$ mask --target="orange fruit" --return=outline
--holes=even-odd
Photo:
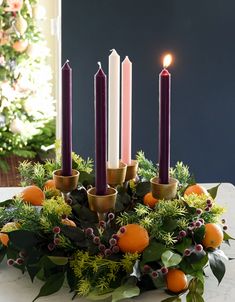
[[[14,231],[19,229],[20,225],[19,223],[15,222],[11,222],[7,223],[2,227],[1,232],[9,232]],[[0,241],[4,246],[8,246],[9,241],[9,237],[8,235],[4,233],[0,233]]]
[[[14,42],[12,46],[15,51],[19,52],[23,52],[27,49],[28,45],[28,41],[26,40],[19,40],[15,42]]]
[[[123,227],[122,227],[118,233],[118,237],[119,237],[118,241],[118,245],[121,251],[125,253],[136,253],[134,252],[141,253],[149,244],[149,237],[148,233],[145,228],[137,224],[129,224]]]
[[[46,181],[44,185],[44,189],[47,190],[55,190],[56,189],[55,182],[53,179],[50,179]]]
[[[6,234],[2,233],[0,233],[0,241],[4,246],[8,246],[9,238],[10,237]]]
[[[208,195],[208,193],[206,189],[202,186],[198,184],[194,184],[196,185],[192,185],[187,188],[184,193],[184,196],[187,196],[191,194],[200,195],[204,194],[207,195]]]
[[[41,206],[45,198],[44,192],[38,187],[34,185],[26,187],[25,187],[21,193],[21,197],[23,200],[24,201],[29,203],[35,206]]]
[[[207,223],[205,226],[205,235],[203,240],[202,243],[205,248],[214,248],[214,249],[220,246],[223,240],[223,232],[219,226],[217,224],[213,223]]]
[[[158,199],[154,198],[152,194],[152,192],[150,192],[146,194],[143,199],[144,205],[151,207],[149,208],[154,208],[155,205],[158,201]]]
[[[178,293],[186,289],[188,285],[188,284],[186,276],[183,271],[182,271],[178,269],[170,269],[167,274],[166,277],[166,279],[167,289],[171,291],[171,292]]]
[[[76,226],[75,222],[67,218],[63,219],[62,220],[62,224],[74,227],[76,227]]]

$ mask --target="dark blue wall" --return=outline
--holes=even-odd
[[[93,76],[97,69],[97,61],[101,61],[106,72],[109,50],[115,47],[123,59],[128,54],[133,63],[133,156],[136,151],[141,149],[145,151],[147,158],[157,161],[158,121],[158,74],[161,69],[161,55],[168,50],[174,54],[175,60],[171,68],[172,78],[172,137],[171,152],[172,164],[179,160],[189,164],[197,179],[201,182],[212,182],[219,181],[235,183],[235,32],[235,0],[166,0],[162,1],[156,0],[63,0],[63,59],[69,58],[73,67],[74,79],[74,99],[73,128],[74,150],[83,156],[94,156]]]

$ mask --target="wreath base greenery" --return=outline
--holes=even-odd
[[[180,302],[182,294],[186,295],[187,302],[193,301],[200,302],[204,301],[203,296],[204,291],[205,267],[209,265],[214,275],[220,283],[225,273],[225,267],[224,260],[229,259],[219,247],[214,249],[203,246],[203,241],[207,223],[214,223],[220,225],[223,231],[223,239],[227,243],[233,238],[227,234],[225,222],[220,219],[225,210],[215,202],[218,186],[208,190],[208,194],[200,195],[192,194],[185,197],[184,192],[187,187],[193,184],[194,180],[187,167],[181,163],[177,163],[175,167],[171,169],[171,175],[179,180],[179,186],[177,196],[174,200],[159,200],[153,209],[143,203],[144,196],[150,191],[150,178],[158,173],[158,167],[146,159],[143,152],[138,152],[137,157],[139,167],[137,179],[117,188],[118,194],[115,211],[107,214],[105,221],[98,221],[97,214],[89,209],[87,198],[87,188],[94,184],[94,176],[92,170],[92,161],[83,159],[73,153],[73,168],[80,170],[80,183],[78,189],[70,193],[71,204],[65,203],[58,191],[50,190],[45,191],[46,197],[41,208],[35,207],[22,201],[20,196],[4,202],[0,204],[0,220],[1,234],[7,234],[9,238],[8,246],[0,245],[0,262],[6,257],[9,265],[28,273],[32,281],[36,278],[42,280],[44,284],[34,301],[40,297],[49,295],[59,290],[66,279],[74,296],[83,296],[91,300],[98,300],[109,299],[113,302],[137,296],[146,291],[154,289],[165,289],[169,296],[164,302]],[[121,251],[118,244],[119,232],[129,224],[138,224],[147,230],[149,237],[149,245],[140,253],[130,253]],[[19,168],[24,186],[33,184],[42,188],[47,180],[51,178],[52,172],[60,167],[60,164],[53,161],[48,161],[44,164],[25,162],[21,164]],[[188,281],[187,289],[174,293],[167,290],[166,278],[168,271],[176,268],[187,275]],[[63,222],[72,220],[76,227]],[[8,229],[5,225],[12,221]]]

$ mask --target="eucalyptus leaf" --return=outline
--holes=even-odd
[[[224,262],[221,260],[221,256],[213,252],[208,252],[209,260],[210,267],[214,275],[217,278],[219,285],[222,280],[224,276],[226,270]]]
[[[207,190],[209,194],[210,194],[213,199],[215,199],[217,195],[218,189],[221,184],[218,184],[218,185]]]
[[[122,300],[122,299],[131,298],[137,296],[139,296],[140,292],[140,288],[134,284],[128,283],[127,283],[123,285],[114,290],[112,294],[112,302],[116,302]]]
[[[95,290],[91,292],[85,297],[88,299],[94,301],[104,300],[112,296],[112,292],[107,293],[103,294],[101,294],[96,290]]]
[[[181,262],[182,258],[179,254],[174,253],[169,250],[166,251],[162,254],[161,259],[165,267],[170,267],[175,266],[179,264]]]
[[[47,296],[52,294],[58,291],[59,291],[62,286],[64,282],[65,277],[64,273],[59,273],[52,275],[48,278],[43,286],[42,286],[38,295],[33,301],[33,302],[37,300],[40,297]]]

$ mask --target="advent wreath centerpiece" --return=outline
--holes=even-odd
[[[45,282],[34,301],[40,297],[49,295],[59,290],[66,280],[74,296],[83,296],[90,300],[99,300],[108,299],[113,302],[137,296],[146,291],[156,289],[164,289],[169,295],[165,302],[181,301],[182,295],[186,295],[186,301],[204,301],[203,297],[205,276],[204,272],[205,266],[209,266],[220,284],[225,272],[224,259],[228,259],[220,247],[222,241],[228,242],[232,237],[227,234],[227,226],[221,216],[225,209],[216,203],[215,199],[219,185],[208,190],[196,184],[186,165],[179,161],[170,171],[170,175],[179,181],[176,198],[169,200],[158,200],[152,196],[150,179],[158,174],[158,166],[146,159],[143,152],[137,152],[138,171],[135,178],[116,187],[118,192],[115,208],[99,219],[96,212],[90,210],[87,192],[94,184],[94,178],[91,159],[85,160],[73,153],[73,168],[80,172],[78,188],[72,191],[65,200],[55,185],[55,181],[51,179],[53,171],[60,168],[60,162],[48,161],[44,164],[24,162],[19,165],[23,188],[21,194],[0,204],[0,260],[7,258],[8,265],[19,269],[24,273],[28,273],[33,283],[35,277]]]

